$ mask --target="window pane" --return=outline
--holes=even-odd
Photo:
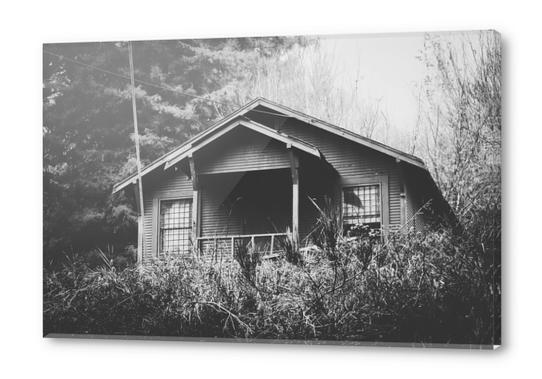
[[[190,241],[191,231],[192,207],[192,203],[191,199],[182,199],[178,200],[161,201],[160,205],[160,249],[161,253],[169,254],[188,253],[191,245]]]
[[[162,243],[162,253],[167,254],[171,254],[188,253],[190,248],[190,239],[191,229],[163,229],[162,232],[161,245]]]
[[[380,210],[381,206],[380,201],[380,189],[379,185],[370,185],[366,186],[362,186],[345,188],[343,191],[343,224],[352,226],[355,225],[381,223],[381,217]]]
[[[190,227],[191,217],[191,207],[192,203],[190,199],[184,199],[180,200],[162,201],[161,204],[160,223],[162,228],[185,228]]]

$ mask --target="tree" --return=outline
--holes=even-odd
[[[458,36],[426,35],[423,57],[428,73],[425,83],[425,147],[424,155],[435,178],[443,193],[459,216],[467,216],[472,209],[487,199],[488,193],[500,193],[501,131],[501,44],[499,35],[495,32],[479,32],[475,38],[465,35]]]
[[[358,76],[350,83],[344,85],[338,81],[339,75],[332,61],[332,57],[321,50],[318,40],[313,40],[311,44],[297,46],[273,57],[259,58],[259,62],[237,89],[238,102],[243,103],[255,97],[264,97],[332,123],[351,130],[361,135],[386,142],[388,136],[386,132],[389,124],[378,100],[364,98],[360,93],[359,88],[362,78]]]
[[[476,272],[468,272],[469,276],[480,275],[481,291],[475,296],[479,304],[472,304],[469,312],[481,312],[477,323],[492,334],[493,343],[500,344],[501,202],[501,69],[502,56],[500,35],[493,31],[462,35],[427,35],[422,56],[427,67],[428,75],[425,84],[424,115],[422,124],[425,140],[423,154],[433,175],[446,198],[452,207],[459,221],[458,236],[462,241],[462,249],[475,263]]]

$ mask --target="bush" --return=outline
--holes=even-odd
[[[499,327],[499,314],[495,315],[495,298],[499,296],[493,284],[494,267],[487,267],[487,260],[479,259],[469,241],[445,231],[424,234],[416,233],[391,235],[385,243],[374,243],[363,238],[350,241],[339,239],[333,252],[319,250],[303,254],[303,258],[294,264],[284,259],[258,261],[254,270],[250,264],[250,270],[234,261],[227,265],[193,259],[173,258],[156,262],[140,269],[134,267],[118,270],[110,264],[93,269],[80,260],[65,265],[62,269],[44,273],[44,333],[75,333],[174,336],[294,339],[481,344],[494,344],[495,329]]]

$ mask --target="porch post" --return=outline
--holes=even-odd
[[[295,245],[298,246],[299,240],[299,175],[298,171],[299,167],[299,160],[297,155],[290,145],[288,145],[289,151],[292,182],[292,235]]]
[[[192,232],[191,237],[192,241],[193,253],[196,253],[199,246],[198,242],[199,232],[199,223],[200,201],[200,193],[199,182],[198,177],[196,172],[194,160],[191,154],[189,157],[189,163],[193,189],[192,206]]]

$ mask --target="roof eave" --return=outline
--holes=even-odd
[[[253,103],[251,109],[246,111],[247,112],[255,108],[260,105],[272,109],[277,112],[285,114],[289,113],[291,118],[296,118],[306,123],[316,126],[320,128],[378,151],[426,170],[427,168],[422,160],[418,158],[397,150],[393,148],[380,143],[376,141],[371,141],[361,136],[357,136],[352,132],[340,127],[322,120],[315,118],[301,112],[297,111],[263,98],[257,98]]]
[[[295,141],[287,135],[279,132],[259,123],[252,121],[239,120],[231,124],[226,129],[221,131],[211,139],[199,144],[197,144],[182,154],[172,158],[166,161],[165,164],[164,171],[192,155],[200,149],[223,135],[228,133],[239,126],[245,127],[254,131],[265,135],[271,138],[292,146],[311,155],[321,158],[321,153],[317,148],[307,143]]]

